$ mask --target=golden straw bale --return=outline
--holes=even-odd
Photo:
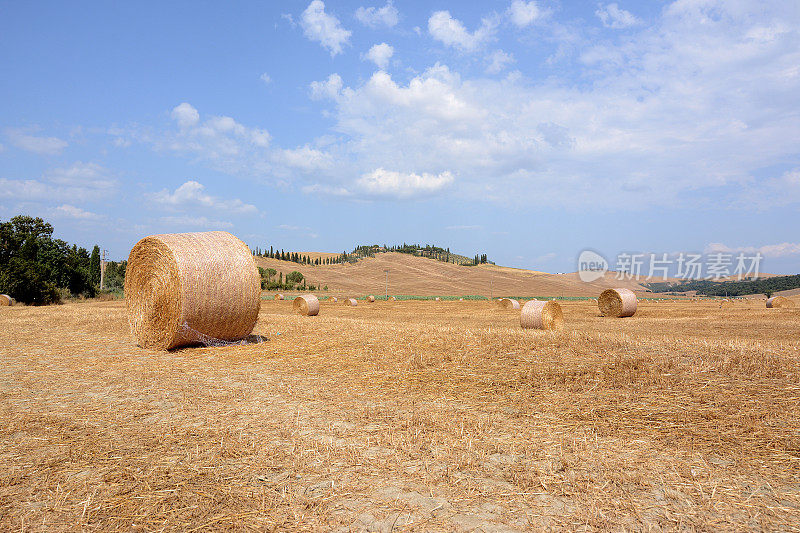
[[[330,297],[329,296],[328,301],[332,303],[336,303],[338,301],[337,297]]]
[[[508,298],[503,298],[498,301],[500,306],[505,309],[516,310],[520,309],[520,305],[518,301],[514,299]]]
[[[357,306],[357,300],[353,298],[349,298],[349,299],[344,300],[345,304],[349,306]]]
[[[315,316],[319,314],[320,304],[318,298],[314,295],[310,294],[308,295],[302,295],[295,298],[293,304],[293,309],[303,316]]]
[[[634,315],[637,309],[638,300],[634,292],[625,288],[619,288],[615,289],[608,289],[602,292],[598,300],[598,305],[602,316],[629,317]]]
[[[367,297],[367,301],[370,302],[375,302],[375,297],[374,295],[370,295],[368,296]]]
[[[261,291],[260,276],[248,246],[230,233],[219,231],[208,232],[153,235],[142,239],[133,247],[129,256],[124,288],[126,309],[132,332],[139,345],[146,348],[165,349],[196,343],[204,336],[227,341],[240,340],[250,334],[258,318]]]
[[[563,314],[561,306],[556,301],[542,301],[532,300],[525,303],[521,311],[520,319],[521,327],[525,329],[538,329],[555,330],[563,328]]]
[[[438,302],[442,300],[438,297],[436,297],[435,300],[436,301]]]
[[[791,308],[795,307],[795,302],[785,297],[781,296],[774,296],[766,300],[766,308]]]
[[[13,303],[13,299],[8,295],[4,294],[0,294],[0,306],[11,306]]]
[[[277,293],[279,294],[274,295],[274,300],[284,300],[284,295],[281,293]]]
[[[390,301],[396,301],[396,297],[395,296],[391,296],[387,299]]]

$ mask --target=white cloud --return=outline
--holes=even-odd
[[[162,205],[178,208],[189,208],[202,207],[237,214],[251,214],[259,212],[254,205],[244,203],[240,199],[226,200],[207,194],[203,185],[195,181],[187,181],[173,192],[165,189],[150,195],[151,200]]]
[[[199,114],[197,110],[188,103],[184,102],[173,108],[171,115],[173,119],[177,122],[181,129],[188,128],[196,125],[199,121]]]
[[[99,220],[103,218],[103,216],[68,204],[63,204],[51,210],[55,216],[69,218],[80,220]]]
[[[489,56],[490,63],[486,69],[487,74],[496,74],[502,71],[509,65],[514,63],[515,61],[512,55],[501,50],[497,50]]]
[[[800,21],[780,9],[710,2],[702,5],[680,3],[665,10],[656,27],[636,29],[623,41],[593,42],[594,60],[581,55],[583,73],[578,81],[559,75],[529,79],[519,74],[501,79],[465,78],[440,63],[401,84],[382,70],[358,85],[346,86],[338,76],[318,87],[317,96],[327,95],[334,101],[336,143],[326,148],[337,163],[306,191],[357,194],[365,189],[354,186],[353,179],[377,168],[410,170],[435,174],[449,169],[459,182],[447,192],[463,198],[511,203],[534,201],[562,202],[575,208],[602,203],[616,207],[704,204],[728,196],[764,190],[764,202],[800,202],[800,193],[787,195],[785,186],[764,187],[766,178],[756,176],[779,161],[797,160],[800,119],[796,112],[800,90]]]
[[[357,186],[369,195],[373,196],[403,199],[433,194],[453,183],[454,178],[448,170],[437,175],[425,173],[420,174],[389,171],[382,168],[378,168],[373,171],[362,176],[357,182]]]
[[[473,32],[468,32],[462,22],[457,19],[452,18],[449,11],[437,11],[431,15],[428,21],[428,30],[430,34],[434,39],[438,40],[447,46],[453,47],[465,51],[473,51],[477,49],[487,42],[494,34],[497,24],[495,20],[490,18],[483,18],[481,27]]]
[[[641,21],[631,13],[620,8],[615,2],[604,6],[601,3],[595,13],[600,19],[604,26],[616,29],[621,29],[630,27],[641,23]]]
[[[313,148],[308,145],[295,149],[286,149],[278,151],[275,156],[276,161],[290,167],[308,171],[325,169],[331,167],[333,163],[332,157],[328,154],[318,149]]]
[[[218,220],[214,219],[210,219],[204,216],[167,216],[163,217],[160,217],[160,221],[166,224],[177,226],[193,227],[197,228],[222,229],[229,229],[233,227],[233,224],[227,221]]]
[[[394,27],[399,21],[399,15],[398,11],[394,6],[391,0],[389,0],[386,5],[380,8],[372,7],[360,7],[356,10],[355,15],[356,19],[363,24],[372,28],[376,28],[381,26],[390,27]]]
[[[9,198],[26,201],[40,202],[57,201],[80,201],[101,199],[112,195],[117,185],[117,181],[110,177],[108,170],[94,163],[87,163],[77,162],[70,167],[52,169],[45,172],[39,180],[25,180],[0,178],[0,198]]]
[[[513,24],[521,28],[528,26],[538,19],[542,18],[544,15],[543,11],[540,9],[536,1],[527,2],[522,0],[514,0],[507,10],[507,12]]]
[[[376,64],[379,68],[384,69],[388,66],[389,61],[393,54],[393,47],[384,42],[384,43],[377,44],[372,46],[364,57]]]
[[[325,12],[325,4],[320,0],[313,0],[302,14],[300,23],[307,38],[313,41],[318,41],[321,45],[329,50],[332,57],[342,52],[342,45],[347,43],[352,33],[342,27],[338,18]]]
[[[68,145],[67,141],[54,137],[44,137],[32,135],[24,129],[16,128],[6,128],[5,133],[11,144],[24,150],[43,155],[56,155],[61,153]]]
[[[796,255],[800,255],[800,243],[793,243],[785,242],[783,243],[759,246],[730,247],[722,243],[709,243],[705,249],[705,254],[724,253],[736,254],[738,253],[751,254],[760,253],[766,258],[778,258]]]
[[[262,73],[260,77],[258,78],[266,85],[267,85],[271,84],[273,80],[272,79],[267,73]]]
[[[343,86],[343,79],[337,74],[335,73],[330,75],[326,80],[321,82],[315,81],[310,84],[311,94],[312,99],[330,98],[334,99],[337,97]]]

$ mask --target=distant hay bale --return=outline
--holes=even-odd
[[[563,313],[560,305],[554,301],[544,301],[530,300],[522,308],[520,319],[521,327],[525,329],[536,329],[555,330],[563,328]]]
[[[280,293],[274,295],[274,300],[284,300],[284,295]]]
[[[503,298],[498,301],[500,306],[505,309],[516,310],[520,309],[520,305],[518,301],[514,299],[508,298]]]
[[[13,299],[8,295],[4,294],[0,294],[0,306],[11,306],[13,303]]]
[[[374,295],[370,295],[368,296],[367,297],[367,301],[370,302],[375,302],[375,297]]]
[[[131,250],[128,261],[124,289],[126,307],[131,330],[139,345],[146,348],[167,349],[196,343],[206,338],[234,341],[248,337],[258,318],[261,291],[260,276],[248,246],[230,233],[219,231],[208,232],[152,235],[141,239]]]
[[[329,297],[328,300],[329,302],[336,303],[338,301],[337,297]]]
[[[442,300],[438,297],[436,297],[435,300],[437,302],[438,302]]]
[[[357,300],[353,298],[349,298],[349,299],[344,300],[345,304],[349,306],[357,306]]]
[[[774,296],[766,300],[766,308],[791,308],[795,307],[795,303],[791,300],[785,297],[781,296]]]
[[[293,304],[293,309],[303,316],[315,316],[319,314],[320,304],[318,298],[314,295],[308,294],[310,295],[302,295],[295,298]]]
[[[459,301],[464,301],[464,298],[459,298]]]
[[[638,301],[636,295],[631,290],[623,288],[609,289],[602,292],[598,300],[598,304],[600,311],[603,316],[612,316],[621,318],[633,316],[637,309],[637,305]]]
[[[390,301],[396,301],[396,297],[395,296],[391,296],[387,299]]]

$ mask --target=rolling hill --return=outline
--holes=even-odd
[[[607,273],[606,277],[591,283],[581,282],[577,273],[556,274],[484,264],[470,267],[460,266],[431,259],[399,253],[381,253],[372,258],[365,258],[354,264],[326,265],[314,266],[260,257],[255,258],[257,265],[264,268],[272,268],[285,275],[292,271],[300,271],[310,283],[321,286],[327,285],[331,294],[361,295],[370,293],[380,295],[385,293],[386,270],[388,270],[388,294],[457,296],[462,295],[509,296],[597,296],[603,289],[611,287],[626,287],[641,293],[646,292],[645,288],[633,281],[615,280],[615,273]]]

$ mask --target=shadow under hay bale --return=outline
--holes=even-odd
[[[319,312],[320,306],[318,298],[314,295],[301,295],[294,299],[293,305],[293,309],[300,314],[304,316],[316,316]]]
[[[533,329],[556,330],[563,328],[563,312],[561,307],[556,301],[542,301],[532,300],[525,303],[521,310],[520,321],[521,327],[525,329]]]
[[[198,342],[195,332],[206,337],[228,342],[244,339],[250,334],[256,322],[260,307],[260,276],[248,246],[228,232],[215,231],[194,233],[153,235],[140,240],[134,247],[129,256],[125,282],[125,303],[132,333],[140,346],[155,349],[169,349]]]
[[[598,306],[600,311],[603,316],[610,316],[622,318],[633,316],[637,309],[638,299],[633,291],[623,288],[609,289],[602,292],[598,300]]]

